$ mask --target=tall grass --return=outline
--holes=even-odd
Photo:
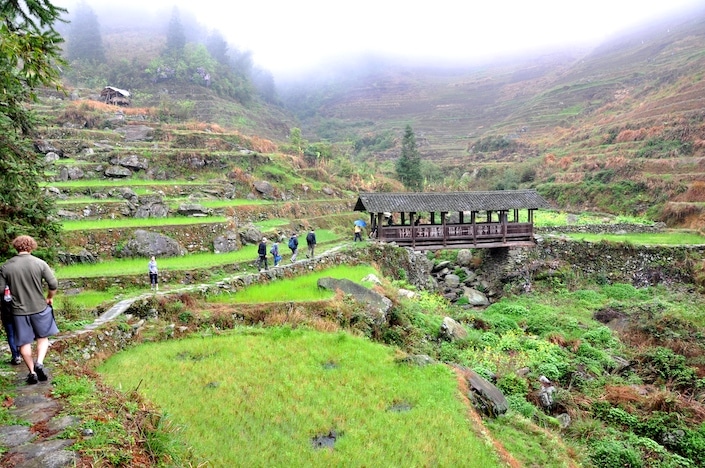
[[[150,180],[130,179],[111,180],[99,179],[85,179],[80,181],[54,181],[49,184],[43,184],[58,187],[77,189],[84,188],[126,187],[143,186],[176,186],[183,185],[187,186],[210,185],[210,183],[194,180]]]
[[[261,303],[287,301],[308,301],[328,299],[334,296],[333,291],[318,288],[317,281],[323,277],[330,277],[338,279],[348,279],[359,284],[366,275],[373,274],[380,276],[379,272],[369,265],[347,266],[342,265],[335,267],[286,280],[273,282],[266,284],[256,284],[239,291],[233,296],[222,295],[213,297],[209,300],[217,302]]]
[[[454,374],[443,365],[416,367],[396,363],[392,349],[344,333],[330,334],[284,328],[241,329],[228,336],[195,337],[182,340],[142,345],[115,355],[100,366],[99,371],[108,383],[125,391],[137,389],[168,413],[183,428],[179,435],[208,466],[221,467],[241,466],[254,467],[289,466],[325,467],[334,466],[467,466],[490,467],[499,466],[492,449],[475,436],[460,399]],[[333,433],[338,437],[332,448],[315,448],[312,439]],[[398,404],[405,411],[392,410]]]
[[[195,217],[179,216],[178,217],[160,218],[126,218],[108,219],[86,220],[66,220],[62,222],[62,227],[65,231],[110,229],[143,227],[150,227],[199,224],[221,223],[225,223],[230,220],[224,216]]]
[[[597,213],[570,213],[562,211],[548,210],[537,210],[534,214],[534,224],[538,227],[543,227],[564,226],[569,224],[568,221],[569,215],[574,218],[570,224],[584,225],[593,224],[604,224],[606,220],[610,223],[648,224],[653,222],[645,218],[621,216],[615,216]]]
[[[697,233],[687,232],[667,231],[669,232],[649,233],[604,234],[591,234],[585,233],[567,234],[569,238],[591,242],[609,241],[612,242],[623,242],[638,245],[694,245],[705,244],[705,237]]]

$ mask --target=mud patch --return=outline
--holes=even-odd
[[[392,404],[392,405],[387,408],[387,411],[394,412],[403,412],[410,411],[413,407],[410,403],[402,401],[401,402],[397,402]]]
[[[339,367],[338,363],[334,361],[329,361],[324,363],[323,362],[322,366],[324,370],[331,370],[335,369]]]
[[[176,360],[181,361],[191,360],[192,361],[200,361],[208,358],[214,355],[216,353],[193,353],[189,351],[183,351],[185,352],[178,353],[175,357]]]
[[[332,449],[336,441],[343,434],[331,429],[328,434],[318,435],[312,438],[311,442],[314,449],[323,449],[327,448]]]

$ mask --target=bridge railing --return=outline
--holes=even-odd
[[[376,239],[388,242],[395,242],[399,245],[440,248],[458,246],[473,246],[482,247],[492,243],[492,246],[519,243],[533,242],[533,223],[486,223],[466,224],[422,225],[414,226],[402,225],[382,226]]]

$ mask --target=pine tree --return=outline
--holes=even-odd
[[[396,164],[396,171],[398,179],[402,182],[407,189],[413,191],[421,191],[423,188],[423,182],[421,174],[421,157],[417,147],[415,135],[410,125],[407,125],[403,137],[401,155]]]
[[[219,31],[215,30],[208,37],[206,43],[206,47],[210,55],[221,64],[227,65],[229,60],[228,55],[228,44]]]
[[[84,2],[77,6],[74,16],[71,21],[71,27],[68,34],[67,49],[67,56],[70,61],[79,60],[85,60],[95,64],[105,62],[105,53],[102,41],[100,26],[96,15],[93,9]]]
[[[60,232],[60,224],[51,217],[55,209],[54,200],[39,186],[43,179],[43,159],[33,148],[32,137],[34,133],[35,119],[29,104],[36,100],[36,89],[43,86],[59,87],[60,79],[57,64],[63,64],[60,46],[63,40],[54,28],[54,23],[62,21],[61,16],[67,10],[55,6],[48,0],[39,0],[20,5],[16,2],[0,2],[0,87],[3,91],[0,95],[0,260],[10,256],[10,241],[19,234],[30,234],[44,246],[53,246]]]
[[[165,54],[177,57],[183,54],[186,43],[186,37],[183,25],[182,25],[178,8],[174,7],[172,11],[172,15],[167,30],[167,38]]]

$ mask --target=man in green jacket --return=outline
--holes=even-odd
[[[59,333],[53,314],[53,298],[58,288],[58,282],[53,272],[47,263],[41,259],[32,255],[32,251],[38,247],[36,242],[31,236],[23,235],[14,239],[12,244],[18,254],[6,261],[0,269],[0,292],[8,286],[12,295],[11,306],[14,319],[16,344],[29,371],[27,384],[35,384],[39,381],[47,381],[48,377],[43,365],[43,361],[49,348],[49,337]],[[37,359],[33,361],[32,344],[36,339]],[[46,282],[48,291],[45,299],[42,281]]]

